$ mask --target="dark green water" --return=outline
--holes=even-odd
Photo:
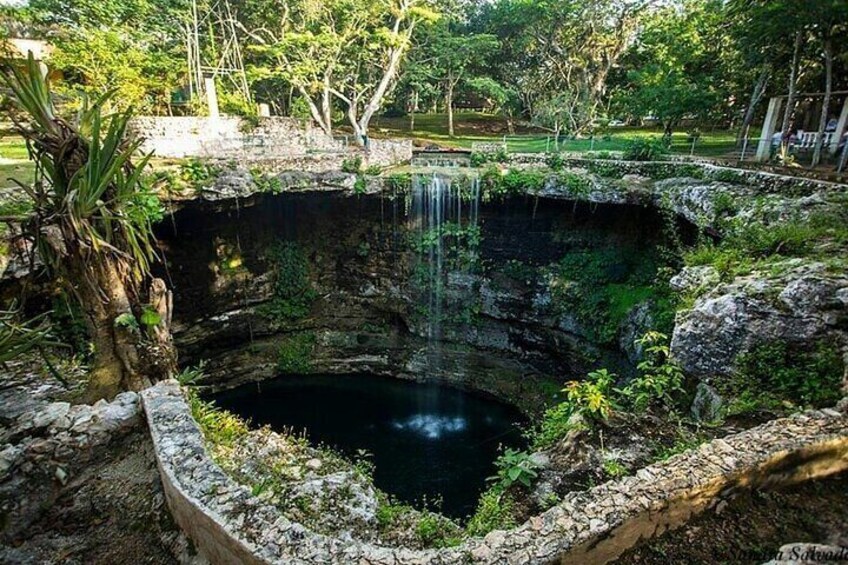
[[[293,429],[297,432],[305,429],[311,442],[330,445],[352,456],[361,448],[371,453],[376,467],[374,478],[378,487],[402,501],[416,504],[425,499],[430,502],[442,499],[441,509],[448,517],[463,518],[473,513],[479,495],[487,486],[486,479],[496,472],[493,463],[497,456],[499,446],[523,447],[524,441],[516,425],[524,420],[516,409],[494,399],[435,384],[424,384],[370,375],[341,376],[335,375],[310,375],[280,378],[261,383],[261,390],[254,384],[221,393],[213,397],[219,406],[249,419],[256,425],[270,425],[274,430]]]

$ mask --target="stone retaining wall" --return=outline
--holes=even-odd
[[[282,117],[259,117],[257,125],[233,115],[215,118],[203,117],[135,117],[130,124],[131,131],[143,139],[141,149],[145,152],[154,152],[156,156],[170,158],[198,158],[268,164],[278,170],[322,171],[339,170],[344,159],[354,155],[361,155],[366,164],[386,167],[408,162],[412,156],[412,140],[372,139],[368,152],[329,136],[306,120]]]
[[[798,195],[806,195],[823,189],[845,190],[846,185],[838,183],[778,174],[770,172],[722,166],[702,161],[673,159],[662,161],[650,161],[646,162],[566,156],[561,161],[563,168],[582,168],[599,175],[620,178],[625,175],[637,175],[658,179],[678,177],[682,178],[694,176],[693,171],[704,180],[730,182],[756,188],[766,192],[774,192]],[[511,155],[510,163],[518,165],[544,165],[547,159],[547,155],[536,153],[520,153]]]
[[[331,538],[310,531],[282,516],[277,510],[253,496],[247,487],[236,484],[207,456],[201,436],[177,383],[169,380],[141,393],[168,502],[176,521],[192,539],[200,551],[215,563],[357,563],[380,564],[512,563],[602,563],[610,561],[637,542],[681,525],[693,516],[726,501],[745,489],[791,484],[848,470],[848,401],[838,410],[811,411],[768,423],[747,431],[705,444],[698,448],[638,471],[636,475],[613,481],[583,492],[569,493],[559,505],[511,530],[490,532],[485,538],[472,539],[455,548],[415,551]]]

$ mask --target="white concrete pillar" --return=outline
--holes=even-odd
[[[213,78],[204,78],[204,85],[206,93],[209,116],[213,118],[216,118],[220,116],[215,81]]]
[[[270,117],[270,108],[268,104],[266,103],[259,103],[258,106],[258,113],[259,117]]]
[[[846,96],[838,121],[836,129],[830,143],[829,150],[831,155],[835,155],[837,151],[839,143],[848,123],[848,96]]]
[[[776,129],[781,107],[784,99],[778,97],[774,97],[770,99],[766,115],[761,132],[756,157],[756,161],[765,161],[770,158],[772,138]]]

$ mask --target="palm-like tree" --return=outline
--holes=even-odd
[[[127,126],[132,112],[107,113],[111,92],[83,107],[76,125],[56,115],[48,82],[31,53],[26,64],[19,67],[8,65],[0,76],[12,92],[13,105],[8,114],[25,141],[36,169],[33,185],[19,185],[32,202],[32,211],[24,217],[7,219],[20,220],[22,233],[27,236],[57,282],[80,303],[94,346],[94,360],[89,388],[90,398],[110,397],[123,389],[137,390],[172,374],[177,361],[169,330],[170,314],[170,294],[163,280],[151,277],[149,267],[155,257],[150,219],[140,204],[144,189],[142,172],[150,156],[135,164],[131,161],[141,142],[128,137]]]

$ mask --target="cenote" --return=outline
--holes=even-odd
[[[325,444],[355,459],[362,450],[372,455],[375,487],[407,504],[439,508],[444,514],[461,520],[474,512],[501,448],[526,449],[524,413],[537,417],[557,398],[566,380],[578,379],[600,365],[626,375],[632,366],[616,337],[637,304],[657,296],[653,283],[668,242],[668,220],[651,207],[631,204],[599,205],[516,194],[499,197],[483,195],[478,184],[453,182],[448,178],[419,178],[405,191],[353,197],[337,193],[262,194],[232,207],[214,203],[187,205],[161,226],[160,243],[170,265],[166,274],[175,292],[176,339],[184,367],[204,362],[204,382],[218,405],[262,427],[307,434],[312,445]]]
[[[268,425],[276,431],[305,432],[312,443],[327,445],[353,458],[365,451],[369,453],[375,466],[374,477],[376,486],[401,501],[416,505],[437,504],[443,513],[454,518],[464,518],[473,512],[480,494],[495,471],[493,463],[500,447],[522,448],[524,441],[519,429],[524,417],[514,408],[492,398],[433,383],[421,383],[367,374],[363,375],[308,375],[283,377],[222,392],[213,397],[219,406],[250,420],[255,425]]]

